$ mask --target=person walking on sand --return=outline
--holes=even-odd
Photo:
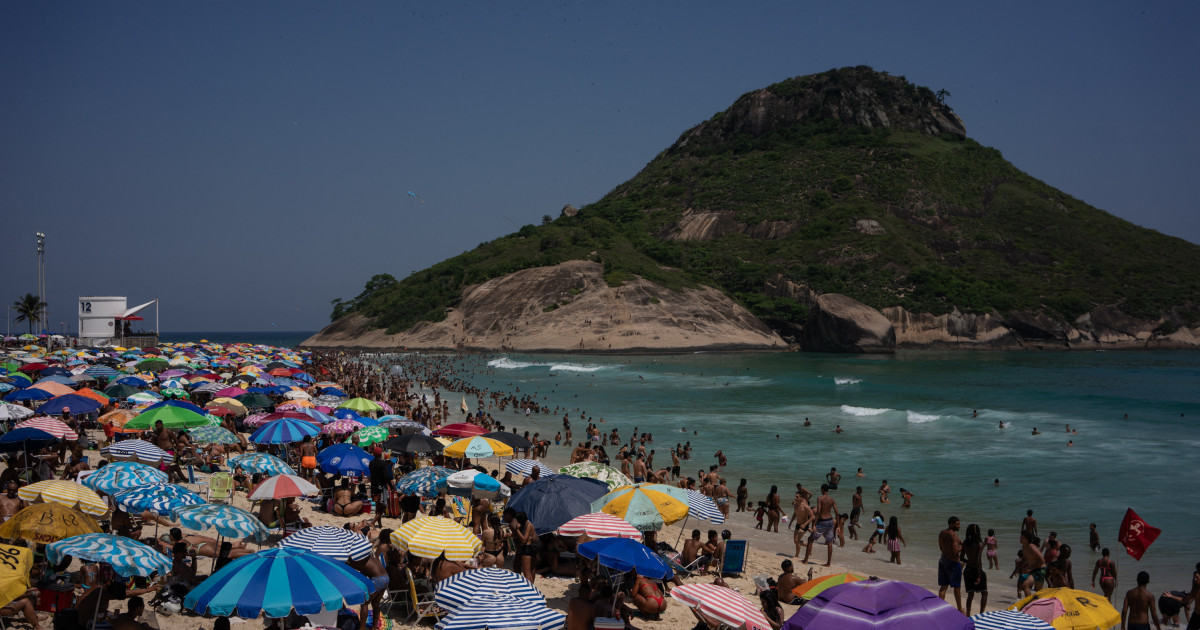
[[[903,537],[898,524],[898,517],[892,516],[885,531],[886,547],[891,554],[888,562],[901,565],[901,558],[900,553],[902,544],[906,548],[906,542]]]
[[[810,535],[803,563],[807,564],[815,541],[820,537],[824,537],[824,543],[827,548],[827,561],[824,566],[831,567],[833,548],[836,541],[836,528],[835,517],[838,513],[834,499],[829,496],[829,484],[822,484],[820,497],[818,499],[816,513],[816,524],[814,530]]]
[[[1091,582],[1092,587],[1095,588],[1097,576],[1099,574],[1101,590],[1110,603],[1117,584],[1117,569],[1116,564],[1110,557],[1110,552],[1108,548],[1102,549],[1102,557],[1097,560],[1093,572]]]
[[[1150,581],[1149,574],[1145,571],[1140,571],[1136,578],[1137,586],[1126,593],[1121,614],[1121,630],[1151,630],[1149,620],[1153,619],[1155,630],[1161,630],[1161,625],[1159,620],[1154,596],[1146,588]]]
[[[944,600],[948,589],[952,587],[957,609],[963,613],[961,597],[961,583],[963,566],[960,558],[963,544],[956,533],[961,527],[960,520],[952,515],[948,520],[948,527],[940,532],[938,542],[941,555],[938,562],[937,578],[939,587],[939,597]]]
[[[747,480],[743,478],[740,481],[739,485],[736,490],[736,494],[737,512],[743,512],[747,511],[748,491]]]
[[[803,540],[804,533],[808,531],[810,527],[815,521],[815,515],[808,501],[801,499],[796,511],[793,515],[793,523],[788,526],[795,525],[793,535],[795,547],[795,552],[794,557],[799,557],[801,548],[804,543]]]
[[[964,564],[963,579],[967,593],[966,608],[966,615],[970,617],[974,595],[978,593],[980,597],[980,613],[985,611],[988,595],[987,576],[982,563],[983,554],[985,543],[981,536],[981,528],[973,523],[968,525],[962,547],[961,558]]]
[[[780,505],[780,499],[777,486],[772,485],[766,501],[766,508],[767,524],[766,531],[773,531],[778,534],[778,526],[782,513]]]
[[[804,489],[801,483],[796,483],[797,489],[793,499],[793,510],[792,519],[787,529],[792,529],[798,526],[801,521],[802,514],[805,508],[808,507],[808,502],[811,498],[811,493]]]

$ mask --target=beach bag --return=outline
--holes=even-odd
[[[402,514],[400,504],[400,494],[395,491],[389,491],[387,497],[386,516],[393,518],[400,518]]]

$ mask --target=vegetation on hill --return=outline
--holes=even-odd
[[[671,288],[709,285],[724,290],[768,323],[803,322],[808,308],[799,300],[767,293],[768,282],[780,276],[819,293],[842,293],[876,308],[895,306],[926,313],[1044,311],[1072,320],[1099,305],[1116,305],[1134,317],[1153,319],[1172,309],[1179,322],[1194,325],[1200,316],[1193,302],[1200,293],[1200,246],[1137,226],[1088,205],[1016,169],[995,150],[955,133],[930,134],[931,115],[952,116],[936,92],[861,66],[791,79],[742,97],[732,107],[689,131],[635,176],[577,214],[528,226],[400,280],[376,275],[353,301],[334,300],[333,320],[355,311],[396,333],[420,321],[441,321],[464,287],[523,269],[583,258],[603,262],[608,282],[614,286],[635,275]],[[689,212],[720,215],[729,227],[699,239],[676,239]],[[870,235],[857,228],[860,220],[874,220],[885,232]],[[752,102],[767,103],[767,115],[749,118]]]

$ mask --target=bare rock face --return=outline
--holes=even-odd
[[[573,217],[579,214],[579,210],[571,204],[567,204],[560,210],[560,215],[564,217]]]
[[[901,307],[888,307],[881,312],[894,326],[897,347],[904,348],[949,347],[957,346],[976,347],[1006,347],[1020,340],[999,316],[992,314],[977,314],[961,313],[957,309],[946,315],[935,315],[927,313],[912,313]]]
[[[895,351],[896,335],[891,322],[878,311],[849,297],[838,294],[825,294],[817,297],[804,328],[802,349],[810,351],[860,353],[889,353]]]
[[[886,231],[875,219],[860,219],[856,221],[855,228],[858,232],[869,235],[878,235],[886,233]]]
[[[367,330],[370,322],[356,314],[339,320],[302,344],[309,347],[358,347],[400,349],[547,352],[608,352],[783,349],[787,344],[765,324],[718,290],[708,288],[673,291],[638,278],[617,288],[606,285],[601,263],[572,260],[555,266],[528,269],[467,288],[459,305],[440,323],[420,323],[400,334],[388,335],[382,330]]]

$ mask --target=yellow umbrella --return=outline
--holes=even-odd
[[[687,496],[684,490],[663,484],[640,483],[616,488],[591,504],[592,512],[603,512],[622,518],[638,529],[644,531],[656,531],[667,525],[683,520],[688,514]]]
[[[207,405],[209,408],[214,407],[222,407],[236,414],[243,415],[248,413],[247,408],[239,401],[232,398],[222,397],[213,400]]]
[[[91,489],[75,482],[59,480],[49,480],[38,482],[18,489],[18,496],[22,499],[32,503],[38,501],[57,503],[83,512],[95,516],[104,516],[109,510],[107,504]]]
[[[1104,596],[1086,591],[1067,588],[1046,588],[1016,602],[1009,610],[1018,610],[1042,619],[1058,630],[1093,630],[1097,628],[1106,629],[1121,624],[1121,615]]]
[[[499,457],[512,456],[514,452],[512,447],[494,439],[480,436],[474,436],[455,441],[444,449],[443,454],[450,457],[461,458],[465,457],[472,458]]]
[[[392,532],[391,539],[401,553],[410,552],[419,557],[435,559],[444,553],[449,560],[464,561],[475,557],[482,548],[482,540],[469,530],[449,519],[440,517],[419,517],[403,525],[398,529]]]
[[[0,525],[0,537],[12,539],[22,538],[39,543],[51,543],[65,538],[88,533],[99,533],[101,529],[98,523],[92,518],[78,511],[56,503],[41,503],[29,506],[19,511],[7,521]]]
[[[29,548],[7,545],[0,545],[0,556],[4,559],[0,564],[0,600],[11,602],[26,592],[30,586],[30,572],[32,564],[32,552]]]

